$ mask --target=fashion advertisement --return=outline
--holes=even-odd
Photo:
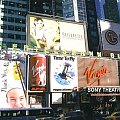
[[[0,100],[0,108],[23,108],[27,107],[26,104],[26,80],[25,82],[26,76],[25,78],[26,70],[25,72],[26,68],[25,59],[24,57],[18,60],[2,60],[1,58],[0,63],[0,71],[1,69],[0,76],[0,97],[1,95]]]
[[[37,16],[29,16],[28,19],[29,26],[28,24],[27,28],[28,26],[28,44],[31,48],[46,49],[60,50],[71,51],[75,51],[80,52],[80,51],[84,52],[88,51],[87,41],[86,30],[86,24],[84,23],[76,23],[63,21],[55,19],[48,18]],[[79,45],[83,44],[82,45],[82,46]],[[68,45],[69,42],[69,47]]]
[[[58,43],[59,45],[60,41],[60,36],[59,23],[58,21],[46,19],[41,17],[30,17],[30,42],[29,40],[30,44],[30,47],[34,47],[36,46],[37,48],[46,49],[44,48],[50,49],[54,49],[55,46],[56,48]]]

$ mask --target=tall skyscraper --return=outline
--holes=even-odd
[[[28,0],[0,0],[0,44],[5,48],[12,47],[12,44],[17,44],[18,48],[23,48],[24,44],[26,44],[26,17],[28,10]]]
[[[63,17],[71,20],[80,21],[85,21],[86,23],[87,18],[86,13],[86,9],[85,0],[63,0],[62,4],[63,6]]]
[[[95,2],[94,0],[85,0],[86,4],[86,9],[87,13],[86,11],[87,17],[87,22],[88,26],[87,29],[88,43],[89,49],[90,51],[94,51],[95,53],[99,51],[100,51],[100,47],[99,40],[100,42],[99,38],[100,40],[99,33],[99,28],[97,19],[97,15],[96,11]]]
[[[116,23],[120,23],[120,0],[95,0],[96,4],[97,13],[98,17],[98,19],[104,19],[109,20]]]

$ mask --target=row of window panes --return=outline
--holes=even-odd
[[[2,0],[1,4],[7,6],[16,7],[26,9],[28,8],[27,4],[25,4],[13,2]]]
[[[12,22],[24,24],[26,23],[26,19],[17,18],[4,16],[1,16],[1,20],[3,21]]]
[[[26,40],[26,36],[24,35],[17,34],[5,33],[0,33],[0,38],[7,38],[20,40]]]
[[[23,32],[26,32],[26,27],[16,26],[12,25],[8,25],[2,24],[4,25],[0,25],[1,29],[12,30]]]
[[[13,14],[17,15],[26,16],[27,12],[24,11],[20,11],[11,9],[1,8],[1,13],[3,13]]]

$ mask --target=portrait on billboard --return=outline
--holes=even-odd
[[[0,60],[0,70],[1,68],[0,77],[0,97],[1,95],[0,104],[0,108],[23,108],[27,107],[26,100],[26,78],[25,71],[26,67],[25,63],[25,59],[20,59],[18,60]]]
[[[43,91],[45,90],[46,82],[46,57],[41,55],[30,55],[29,58],[29,71],[28,69],[29,73],[29,77],[28,75],[29,79],[28,77],[29,81],[29,89],[32,91]]]
[[[69,91],[69,92],[73,90],[77,90],[78,84],[77,69],[77,62],[75,57],[69,56],[51,56],[51,62],[50,67],[51,65],[50,74],[50,81],[51,91],[58,92],[65,91]]]
[[[79,87],[97,86],[119,86],[119,82],[118,69],[118,61],[116,60],[107,59],[103,58],[105,59],[95,58],[78,58],[78,79]]]
[[[36,46],[38,48],[45,49],[43,48],[52,49],[60,42],[60,37],[59,22],[57,21],[51,20],[40,17],[30,17],[30,45],[31,47],[35,47]]]

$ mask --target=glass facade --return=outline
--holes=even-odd
[[[0,41],[2,42],[2,46],[8,47],[12,47],[12,44],[17,44],[18,48],[23,48],[24,44],[26,44],[26,17],[28,10],[28,0],[0,0],[0,10],[1,8],[0,13]]]
[[[97,15],[99,19],[104,19],[109,20],[116,23],[120,23],[120,0],[95,0],[96,5]]]

